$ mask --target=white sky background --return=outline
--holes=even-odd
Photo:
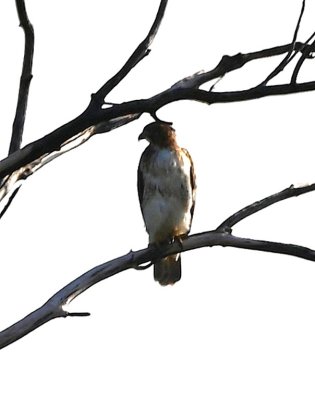
[[[96,285],[70,304],[71,311],[91,311],[91,317],[53,320],[0,352],[0,399],[53,399],[59,398],[96,399],[218,399],[314,399],[315,347],[315,264],[292,257],[225,248],[209,248],[186,253],[182,256],[183,278],[176,286],[164,288],[154,282],[152,269],[143,272],[127,271]],[[90,268],[127,252],[145,247],[147,242],[136,191],[136,169],[144,144],[136,139],[150,118],[143,116],[140,120],[107,134],[96,136],[80,148],[57,159],[28,179],[1,222],[0,231],[1,255],[0,301],[1,307],[0,330],[5,328],[41,305],[60,288]],[[198,181],[197,203],[192,231],[197,232],[213,229],[238,209],[293,184],[315,182],[313,108],[315,92],[239,103],[211,106],[190,102],[171,104],[158,113],[161,118],[174,122],[180,144],[188,148],[194,159]],[[91,94],[118,70],[148,32],[160,2],[139,0],[43,1],[27,0],[28,13],[35,29],[36,41],[34,67],[24,139],[24,144],[42,136],[81,113],[88,103]],[[166,89],[176,81],[201,69],[212,69],[224,54],[253,51],[288,43],[292,38],[301,5],[299,0],[236,0],[191,1],[170,0],[162,26],[152,46],[152,53],[140,63],[107,99],[116,102],[147,97]],[[295,243],[315,248],[313,193],[272,206],[238,225],[233,232],[241,236]],[[0,93],[1,124],[0,155],[5,158],[8,149],[14,113],[24,45],[13,1],[2,0],[0,4],[0,50],[1,54]],[[243,89],[261,82],[281,59],[254,62],[224,78],[217,86],[217,90]],[[315,4],[309,0],[299,37],[302,41],[313,32]],[[305,80],[315,80],[314,62],[306,62],[302,75]],[[285,73],[274,82],[284,82],[289,75]]]

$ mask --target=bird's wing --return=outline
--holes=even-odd
[[[146,166],[150,159],[152,151],[151,150],[149,145],[144,151],[141,156],[138,168],[137,175],[137,183],[138,195],[140,206],[143,215],[143,201],[145,182],[145,174]]]
[[[193,198],[191,209],[190,211],[191,215],[191,223],[193,217],[195,205],[196,189],[196,177],[195,173],[194,164],[191,156],[187,149],[182,148],[182,150],[186,157],[189,159],[190,163],[190,182],[192,193],[192,200]]]

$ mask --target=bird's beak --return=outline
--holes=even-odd
[[[146,138],[145,133],[143,132],[139,135],[138,139],[139,141]]]

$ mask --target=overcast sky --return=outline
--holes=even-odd
[[[315,347],[315,264],[292,257],[216,247],[185,253],[182,257],[182,280],[172,287],[163,288],[154,282],[152,269],[141,272],[127,271],[94,286],[71,303],[69,310],[91,312],[90,318],[71,318],[52,321],[0,352],[0,397],[7,400],[20,398],[45,399],[182,399],[314,399]],[[136,187],[137,164],[146,144],[136,139],[151,118],[145,115],[141,119],[118,130],[92,138],[88,143],[50,163],[27,180],[9,210],[0,222],[1,263],[0,296],[1,312],[0,329],[4,329],[41,305],[59,289],[84,272],[101,263],[147,245],[147,237],[139,208]],[[226,218],[244,206],[294,184],[315,183],[313,108],[315,92],[239,103],[208,106],[192,102],[171,104],[158,112],[160,118],[173,122],[181,146],[188,148],[195,162],[198,189],[192,233],[214,229]],[[51,0],[42,1],[26,0],[27,9],[35,30],[34,78],[32,82],[23,145],[41,137],[80,114],[88,104],[91,94],[116,72],[147,33],[158,9],[159,1]],[[191,1],[170,0],[160,31],[151,47],[152,51],[109,96],[108,100],[116,102],[149,97],[167,88],[180,79],[195,72],[214,68],[223,55],[254,51],[291,42],[302,1],[198,0]],[[272,206],[238,225],[233,232],[240,236],[293,243],[315,248],[313,193]],[[1,124],[0,155],[5,158],[8,150],[23,54],[23,33],[19,28],[13,1],[2,0],[0,4],[0,50],[1,54],[0,93]],[[281,59],[256,61],[226,76],[216,87],[217,91],[244,89],[260,83]],[[314,31],[314,4],[308,1],[299,37],[302,42]],[[314,63],[307,61],[300,79],[315,80]],[[273,82],[288,82],[289,72],[277,78]]]

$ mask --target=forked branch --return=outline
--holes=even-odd
[[[28,99],[30,85],[32,77],[32,70],[34,50],[34,32],[33,27],[28,18],[24,0],[16,0],[16,7],[20,25],[23,29],[25,37],[24,56],[23,61],[22,72],[20,80],[19,90],[15,116],[12,129],[12,134],[9,149],[9,155],[20,149],[23,135]],[[13,200],[19,191],[21,186],[19,186],[11,193],[6,205],[4,207],[0,213],[0,219],[1,219],[11,204]],[[6,189],[8,194],[9,191],[8,186]]]

